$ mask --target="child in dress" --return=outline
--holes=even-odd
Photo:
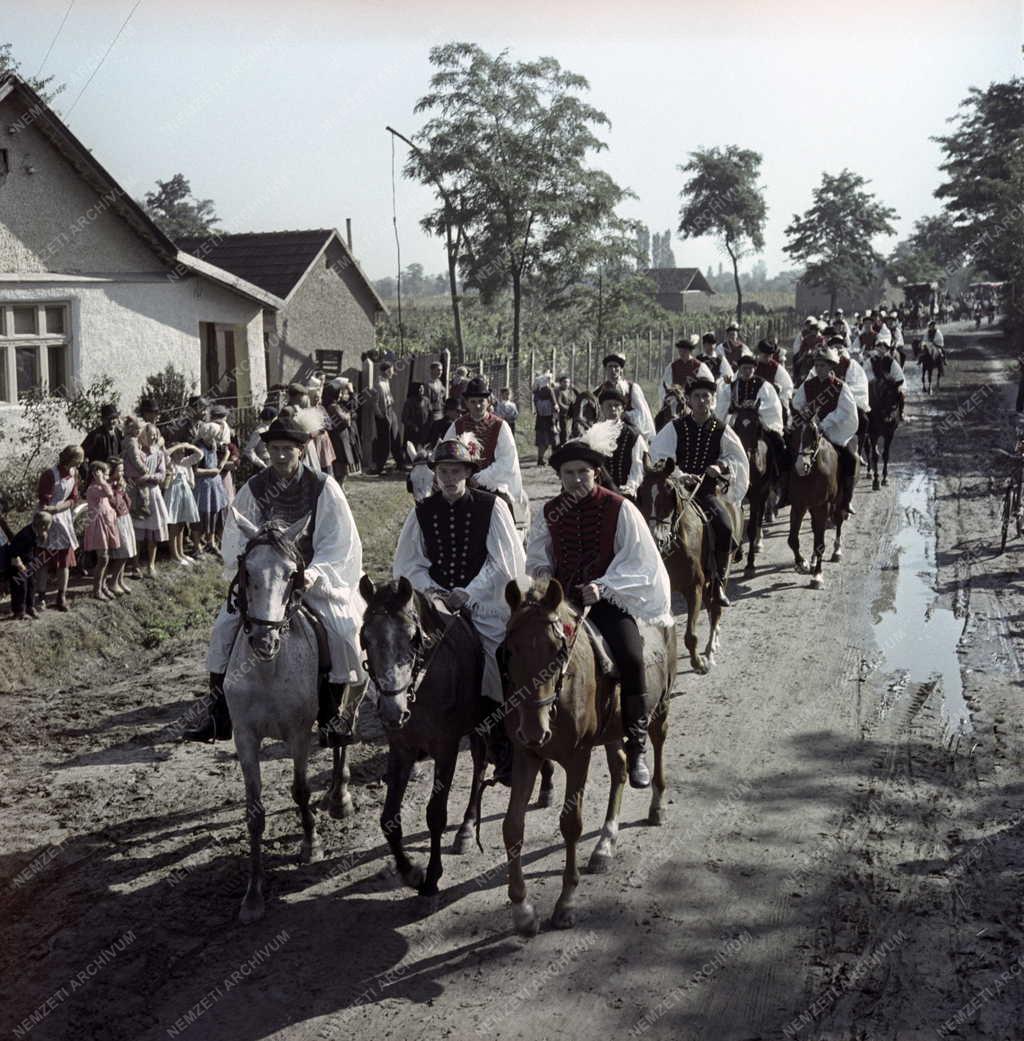
[[[149,511],[147,516],[134,518],[137,540],[141,546],[145,544],[146,560],[145,574],[151,578],[157,573],[155,564],[158,544],[168,540],[167,511],[161,488],[166,475],[163,450],[160,446],[160,435],[157,427],[148,423],[141,427],[138,438],[138,446],[144,462],[143,474],[133,479],[137,487],[147,489],[149,497]],[[126,471],[131,477],[131,470],[126,467]]]
[[[115,513],[119,544],[109,552],[111,571],[109,587],[115,595],[130,595],[132,590],[124,584],[124,570],[129,561],[134,560],[137,554],[137,545],[132,518],[130,512],[131,507],[125,478],[123,460],[114,456],[109,462],[110,485],[112,490],[111,503]]]
[[[217,424],[206,422],[199,425],[197,439],[203,454],[194,471],[196,478],[195,496],[200,518],[197,541],[209,552],[219,555],[215,540],[217,522],[221,512],[228,505],[221,472],[221,464],[218,455],[220,429]]]
[[[203,459],[203,451],[190,443],[180,443],[172,446],[169,452],[171,479],[165,498],[167,507],[170,537],[169,546],[172,559],[185,566],[193,566],[193,561],[184,554],[184,539],[186,527],[199,523],[200,517],[193,490],[194,478],[193,467]]]
[[[110,552],[120,545],[116,513],[113,506],[113,490],[108,480],[110,466],[105,462],[97,460],[89,464],[89,483],[86,490],[86,500],[88,508],[88,524],[84,537],[83,548],[96,554],[96,563],[93,585],[93,597],[100,600],[114,599],[114,593],[106,587],[105,581]]]

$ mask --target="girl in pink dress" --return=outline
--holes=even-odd
[[[130,595],[132,591],[124,582],[124,570],[129,561],[134,560],[137,554],[137,545],[134,530],[133,520],[130,513],[131,505],[124,473],[124,464],[122,458],[114,457],[109,461],[110,469],[109,473],[112,492],[111,502],[116,516],[116,523],[120,544],[109,552],[111,569],[110,588],[117,596]]]
[[[109,467],[106,462],[96,460],[89,464],[90,479],[86,491],[86,500],[88,508],[88,524],[84,537],[84,549],[96,552],[96,566],[93,585],[93,597],[101,600],[114,599],[114,593],[104,585],[111,550],[116,549],[120,543],[116,514],[113,504],[113,490],[108,481]]]

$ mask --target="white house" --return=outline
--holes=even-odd
[[[145,380],[170,364],[195,380],[203,392],[241,406],[262,403],[265,392],[264,312],[274,314],[284,303],[277,296],[177,248],[30,87],[14,73],[0,75],[0,418],[27,392],[36,388],[58,394],[105,374],[113,375],[125,409],[134,407]]]

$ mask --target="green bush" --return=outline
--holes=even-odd
[[[172,415],[180,414],[188,399],[196,393],[196,381],[187,379],[185,375],[177,370],[169,363],[164,370],[148,378],[142,390],[139,400],[152,397],[161,413]]]

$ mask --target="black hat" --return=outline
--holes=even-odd
[[[605,466],[616,447],[622,424],[614,420],[604,420],[594,424],[579,437],[565,442],[554,451],[550,457],[550,465],[557,473],[564,463],[574,461],[583,461],[596,468]]]
[[[138,412],[160,412],[158,405],[152,397],[145,397],[140,400],[138,407]]]
[[[713,344],[717,342],[717,338],[713,332],[707,332],[701,337],[702,343],[709,343]]]
[[[758,343],[756,348],[758,352],[769,354],[774,354],[774,345],[765,339],[761,339]]]
[[[458,437],[440,441],[434,450],[432,457],[428,463],[429,468],[433,470],[438,463],[451,462],[463,464],[475,470],[479,468],[481,461],[481,448],[478,439],[471,433],[467,433]]]
[[[455,397],[449,397],[445,400],[444,407],[446,411],[450,410],[461,411],[461,402],[459,398]]]
[[[732,322],[726,327],[726,331],[739,331],[739,327],[736,322]]]
[[[117,406],[112,403],[108,403],[101,406],[100,412],[101,418],[115,418],[120,414]]]
[[[274,419],[278,413],[277,407],[271,404],[267,403],[262,408],[259,415],[260,419],[265,421]]]
[[[202,396],[191,396],[187,402],[187,408],[194,409],[204,410],[209,407],[209,403],[208,399]]]
[[[612,387],[606,387],[600,391],[598,398],[599,404],[608,401],[617,401],[625,408],[630,405],[625,396],[618,388]]]
[[[284,411],[273,420],[267,430],[260,435],[262,441],[268,444],[275,441],[289,441],[304,447],[310,441],[311,433],[297,419],[293,412]]]
[[[696,390],[707,390],[714,394],[717,389],[717,384],[712,380],[707,379],[703,377],[696,377],[687,382],[686,391],[688,395]]]
[[[845,348],[845,338],[839,335],[833,335],[828,339],[827,344],[829,346],[834,346],[840,348]]]
[[[692,350],[698,346],[698,341],[695,335],[688,336],[685,336],[676,341],[675,346],[678,349],[686,348]]]
[[[487,378],[483,376],[477,376],[470,379],[462,393],[463,399],[472,397],[483,398],[489,397],[491,392]]]
[[[626,363],[626,359],[623,355],[616,353],[610,353],[603,358],[602,366],[606,366],[612,363],[618,364],[621,367],[625,367]]]

